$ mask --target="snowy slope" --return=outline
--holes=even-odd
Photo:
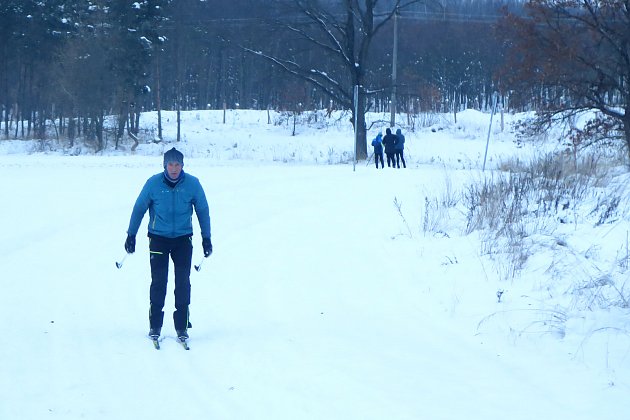
[[[173,303],[170,283],[161,351],[155,351],[147,337],[149,271],[147,238],[139,234],[136,254],[128,257],[120,271],[113,264],[125,254],[122,246],[133,202],[147,177],[161,170],[161,152],[174,144],[142,144],[135,153],[109,149],[97,156],[67,156],[77,149],[32,154],[33,143],[0,141],[7,181],[2,209],[0,332],[0,419],[264,419],[617,419],[630,409],[630,370],[627,310],[573,311],[559,335],[551,328],[529,329],[530,324],[553,319],[546,310],[550,293],[538,268],[550,266],[545,253],[538,255],[520,283],[506,284],[481,255],[476,234],[465,236],[459,220],[442,220],[443,235],[425,235],[421,228],[424,197],[443,194],[447,180],[457,186],[481,174],[488,116],[464,112],[457,127],[445,119],[442,130],[426,129],[407,134],[408,170],[338,164],[352,152],[351,133],[342,122],[321,128],[303,126],[295,137],[287,126],[266,125],[266,114],[234,111],[225,127],[219,113],[189,113],[182,150],[186,153],[185,170],[201,179],[210,203],[215,252],[192,277],[191,352],[177,346],[169,316]],[[624,235],[614,235],[608,230],[576,229],[571,242],[614,241],[602,254],[614,253]],[[494,132],[490,157],[532,153],[514,146],[509,133]],[[201,239],[195,235],[193,263],[201,262]],[[499,303],[496,290],[507,290]],[[401,203],[402,218],[393,202]]]

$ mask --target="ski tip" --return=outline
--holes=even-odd
[[[158,350],[160,349],[160,344],[159,339],[151,337],[150,338],[153,344],[155,349]]]
[[[160,348],[160,343],[159,336],[149,335],[148,336],[148,337],[152,342],[156,350],[159,350]]]

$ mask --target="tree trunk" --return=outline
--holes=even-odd
[[[101,111],[97,114],[101,114],[94,117],[95,123],[95,133],[97,140],[97,152],[101,152],[104,148],[103,133],[103,127],[104,115],[103,111]]]
[[[140,114],[139,109],[135,114],[134,134],[137,138],[139,131],[139,127],[141,112]]]
[[[623,119],[622,118],[623,124],[624,134],[625,138],[626,148],[628,154],[629,162],[629,166],[630,164],[630,109],[626,109],[625,112]]]
[[[126,123],[128,119],[129,107],[127,101],[123,101],[121,104],[121,108],[120,113],[118,119],[118,124],[115,141],[115,149],[118,150],[119,143],[121,139],[124,134],[124,130]]]
[[[162,140],[162,132],[161,109],[160,84],[160,46],[158,45],[156,57],[156,96],[157,116],[158,134],[158,138],[161,143]]]
[[[67,130],[67,134],[68,138],[70,141],[70,147],[72,148],[74,145],[75,134],[75,130],[76,122],[74,116],[71,115],[68,122]]]
[[[10,108],[7,103],[7,105],[5,107],[4,124],[5,122],[4,131],[4,135],[7,140],[9,137],[9,124]]]
[[[363,160],[367,159],[368,155],[367,150],[367,144],[366,121],[365,117],[366,111],[366,98],[365,94],[361,92],[361,89],[359,89],[358,100],[358,115],[356,116],[357,126],[355,129],[357,134],[356,137],[356,160]],[[354,121],[354,114],[355,110],[353,110],[353,123]]]

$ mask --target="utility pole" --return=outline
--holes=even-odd
[[[399,11],[398,6],[395,11],[394,18],[394,33],[393,48],[392,79],[392,89],[390,111],[391,111],[390,124],[391,128],[395,126],[396,114],[396,104],[397,82],[397,65],[398,43],[398,21]]]
[[[357,155],[358,128],[358,104],[359,88],[358,84],[354,86],[353,94],[354,112],[354,149],[353,168],[353,172],[356,171]]]
[[[155,55],[156,65],[156,101],[158,121],[158,138],[160,142],[163,140],[162,125],[161,111],[160,76],[160,64],[161,50],[162,46],[161,44],[161,40],[156,41],[157,48],[155,49],[156,53]]]

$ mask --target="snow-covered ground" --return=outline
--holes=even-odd
[[[589,280],[605,267],[614,266],[626,249],[630,223],[625,211],[616,223],[595,227],[584,214],[561,233],[568,255],[558,262],[545,244],[533,255],[519,279],[505,281],[498,266],[481,253],[478,233],[466,235],[460,218],[436,221],[440,229],[422,230],[425,200],[480,178],[490,115],[469,111],[459,114],[457,125],[446,115],[412,133],[405,122],[407,169],[375,169],[372,164],[351,165],[352,133],[346,116],[300,124],[292,137],[292,122],[275,114],[243,110],[227,112],[225,125],[222,111],[184,113],[183,140],[180,144],[144,142],[132,153],[129,142],[93,155],[87,146],[66,147],[52,142],[0,141],[5,187],[1,210],[0,276],[0,419],[368,419],[529,420],[533,419],[618,420],[630,412],[630,318],[627,309],[577,306],[576,272]],[[214,254],[192,273],[191,350],[187,353],[176,343],[169,315],[173,307],[172,280],[169,284],[162,349],[156,352],[148,339],[148,290],[150,279],[147,237],[139,233],[136,253],[128,257],[119,271],[113,264],[124,256],[123,243],[132,205],[147,177],[162,170],[162,153],[174,145],[185,153],[185,170],[201,179],[211,206]],[[531,157],[539,147],[516,147],[508,127],[503,133],[495,120],[488,151],[488,168],[494,170],[501,157]],[[165,137],[174,136],[174,114],[165,112]],[[193,264],[201,262],[201,240],[196,230]],[[154,126],[154,113],[142,118],[142,127]]]

